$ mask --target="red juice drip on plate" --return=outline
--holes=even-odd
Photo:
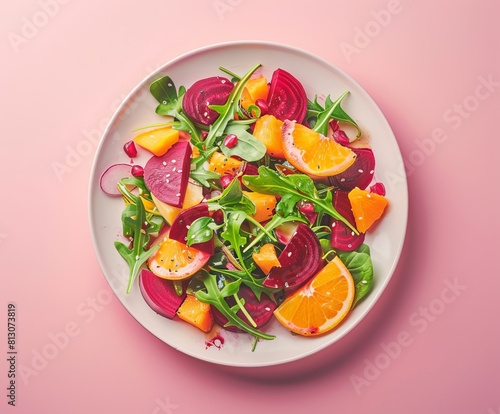
[[[207,341],[205,341],[206,349],[207,349],[213,346],[219,349],[221,349],[223,345],[225,340],[224,339],[218,332],[214,337]]]

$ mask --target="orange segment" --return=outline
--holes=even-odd
[[[326,137],[303,125],[287,120],[283,126],[283,148],[286,159],[296,168],[304,173],[316,176],[331,176],[341,173],[354,163],[356,155],[352,150],[339,144],[332,138]]]
[[[267,243],[262,245],[258,253],[256,252],[252,253],[252,258],[262,271],[267,275],[273,267],[281,267],[280,263],[277,256],[275,246],[271,243]]]
[[[243,191],[243,194],[252,201],[256,208],[255,213],[251,214],[252,218],[259,222],[263,222],[271,219],[274,214],[274,210],[276,206],[277,202],[276,197],[273,195],[264,194],[256,192],[247,191]]]
[[[214,324],[214,320],[210,304],[199,301],[194,295],[187,295],[177,312],[178,317],[196,327],[206,333],[210,332]]]
[[[362,190],[356,187],[347,194],[350,201],[352,211],[354,216],[356,227],[360,232],[365,233],[383,214],[388,203],[388,200],[383,196],[366,190]]]
[[[225,174],[232,174],[236,172],[241,166],[242,162],[236,158],[228,157],[223,154],[219,152],[215,152],[211,157],[209,161],[208,170],[214,172],[219,173],[221,176]]]
[[[163,156],[173,145],[179,141],[179,131],[174,129],[170,126],[167,127],[163,127],[144,132],[138,135],[134,139],[135,143],[146,149],[157,156]]]
[[[160,244],[159,249],[148,259],[148,265],[151,271],[157,276],[165,279],[174,280],[178,280],[186,278],[192,275],[202,268],[208,260],[210,256],[209,254],[188,246],[173,239],[165,238]]]
[[[353,303],[355,295],[355,286],[352,276],[340,259],[335,257],[307,283],[292,294],[273,312],[275,316],[282,325],[294,333],[305,336],[316,336],[330,331],[346,317]]]
[[[256,121],[253,135],[266,146],[266,153],[271,156],[277,158],[284,159],[285,157],[283,150],[282,137],[282,130],[283,122],[272,115],[264,115]]]
[[[248,109],[250,105],[253,105],[259,99],[267,100],[268,95],[269,91],[269,87],[266,79],[263,75],[255,78],[248,80],[242,93],[241,101],[241,105],[244,109]]]

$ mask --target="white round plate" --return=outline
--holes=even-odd
[[[400,150],[389,124],[370,96],[352,79],[332,64],[310,53],[288,46],[264,42],[232,42],[202,48],[181,56],[166,64],[144,79],[127,97],[111,119],[98,148],[92,169],[89,194],[90,225],[93,242],[102,271],[117,297],[134,318],[154,335],[175,349],[199,359],[222,365],[247,367],[266,366],[294,361],[312,354],[336,342],[354,328],[378,300],[393,274],[401,252],[406,230],[408,203],[407,186]],[[262,63],[262,73],[269,78],[275,69],[282,68],[290,72],[303,83],[309,99],[330,94],[334,100],[346,90],[351,91],[342,104],[344,108],[358,123],[368,138],[376,158],[375,178],[385,183],[389,204],[383,219],[367,237],[365,242],[370,246],[374,268],[374,287],[370,294],[358,304],[338,328],[324,336],[309,338],[292,335],[274,320],[264,330],[277,336],[273,341],[260,341],[252,353],[253,336],[245,334],[235,334],[218,329],[210,334],[205,334],[183,321],[166,319],[153,312],[143,299],[137,283],[130,294],[124,293],[128,277],[128,266],[116,251],[113,243],[120,238],[122,202],[120,198],[109,197],[100,190],[99,177],[111,164],[130,161],[121,149],[124,143],[136,136],[133,130],[140,127],[166,121],[154,112],[158,102],[149,94],[149,83],[164,75],[169,75],[176,85],[188,87],[198,79],[216,75],[225,75],[218,68],[222,66],[238,74],[243,74],[256,63]],[[225,342],[219,347],[206,345],[218,332]],[[139,157],[134,161],[142,166],[148,157],[142,150],[143,158]]]

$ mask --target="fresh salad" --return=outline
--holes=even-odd
[[[206,333],[219,329],[246,333],[258,340],[271,340],[276,337],[266,331],[266,325],[274,318],[292,333],[307,336],[322,335],[333,330],[372,289],[373,267],[365,235],[374,229],[388,204],[383,184],[375,180],[375,156],[357,123],[341,106],[350,94],[308,97],[302,84],[293,74],[281,68],[265,68],[256,63],[246,74],[238,75],[223,67],[211,77],[197,80],[189,87],[179,86],[168,75],[151,82],[150,92],[158,102],[156,113],[165,117],[165,121],[155,125],[141,126],[124,146],[124,154],[131,162],[112,165],[101,175],[100,186],[108,195],[122,197],[124,205],[121,217],[123,240],[115,242],[116,250],[130,267],[127,291],[138,288],[151,309],[166,318],[184,320]],[[141,151],[149,160],[142,165],[133,161]],[[271,71],[269,80],[264,74],[264,69]]]

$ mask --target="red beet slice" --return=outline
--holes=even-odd
[[[282,121],[289,120],[294,120],[300,123],[304,120],[307,109],[307,97],[303,86],[292,74],[280,68],[274,71],[271,79],[267,101],[268,109],[268,114],[273,115],[278,119]]]
[[[190,119],[199,124],[207,126],[213,124],[220,114],[209,108],[209,105],[224,105],[226,102],[234,86],[231,81],[223,77],[216,76],[199,80],[192,85],[186,92],[183,99],[183,109]]]
[[[319,241],[315,233],[304,223],[299,223],[295,232],[286,246],[278,257],[281,267],[273,267],[264,281],[262,285],[272,288],[287,288],[297,287],[304,283],[315,274],[323,264],[322,255],[322,249]]]
[[[169,238],[178,241],[182,243],[186,243],[189,226],[197,219],[201,217],[209,217],[209,212],[208,205],[205,203],[201,203],[182,211],[173,222],[169,234]],[[195,248],[210,255],[214,254],[214,238],[206,242],[191,245],[191,247]]]
[[[267,324],[272,317],[277,304],[266,295],[262,294],[260,302],[250,288],[244,285],[241,285],[238,295],[242,300],[243,298],[245,308],[250,315],[257,326],[256,325],[257,330]],[[212,306],[212,308],[214,319],[219,325],[224,327],[228,320],[219,310]],[[247,318],[240,309],[236,314],[245,322],[250,324]],[[243,331],[234,326],[229,326],[224,328],[233,332],[241,332]],[[226,300],[230,307],[234,306],[236,303],[233,297],[228,297]]]
[[[364,189],[372,182],[375,165],[375,158],[373,152],[370,148],[351,148],[356,155],[356,158],[353,164],[343,172],[334,176],[329,177],[330,183],[342,190],[349,191],[356,187]]]
[[[142,269],[139,277],[140,291],[146,302],[155,312],[169,319],[173,319],[178,309],[186,297],[185,288],[182,295],[177,295],[172,280],[163,279],[157,276],[147,269]]]
[[[173,145],[169,151],[161,157],[153,156],[146,164],[144,168],[144,176],[145,184],[153,194],[159,200],[176,207],[182,207],[184,196],[189,178],[191,150],[190,144],[186,140]]]
[[[346,225],[342,222],[338,220],[332,219],[331,224],[332,233],[331,236],[331,244],[333,248],[345,251],[352,251],[356,249],[364,242],[365,234],[361,232],[358,236]],[[346,191],[337,190],[335,193],[333,203],[335,209],[355,227],[355,220],[351,209],[351,205],[348,196],[348,192]]]

